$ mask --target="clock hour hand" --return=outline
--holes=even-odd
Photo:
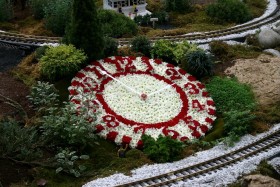
[[[174,84],[168,85],[156,91],[149,94],[147,95],[150,96],[155,95],[156,94],[174,85],[176,83],[172,83]]]
[[[134,89],[129,86],[128,86],[119,80],[115,78],[106,72],[100,69],[99,70],[101,73],[102,74],[107,76],[111,78],[122,85],[123,86],[127,89],[134,93],[138,95],[140,95],[142,94],[138,92]]]

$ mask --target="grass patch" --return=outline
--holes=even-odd
[[[246,0],[246,3],[253,17],[259,17],[264,14],[265,10],[266,10],[267,2],[266,0]]]
[[[212,54],[214,54],[215,58],[219,61],[226,62],[231,61],[237,59],[248,59],[257,58],[262,52],[259,48],[255,47],[248,46],[242,45],[230,45],[226,43],[219,41],[214,41],[210,43],[210,46]]]
[[[220,115],[233,110],[238,111],[243,111],[250,110],[255,108],[255,99],[250,87],[246,84],[239,83],[236,79],[235,79],[215,77],[207,84],[206,85],[207,89],[209,92],[215,103],[217,111]]]
[[[224,122],[223,118],[219,118],[214,122],[213,127],[206,135],[202,140],[203,141],[210,142],[214,141],[223,137],[224,126]]]
[[[17,78],[22,81],[23,81],[23,83],[30,87],[33,85],[37,84],[36,83],[39,79],[41,75],[40,74],[38,63],[36,59],[35,58],[35,53],[33,53],[23,59],[19,64],[19,65],[12,70],[12,72],[16,78]]]

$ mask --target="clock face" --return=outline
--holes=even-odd
[[[183,141],[190,139],[198,138],[203,135],[210,129],[215,118],[215,110],[214,103],[207,92],[204,85],[180,68],[156,59],[149,59],[145,57],[119,57],[115,56],[94,62],[79,72],[73,79],[69,88],[70,94],[70,100],[74,103],[78,112],[83,115],[95,124],[93,128],[95,128],[97,134],[107,139],[114,141],[118,144],[128,144],[132,147],[142,147],[141,135],[145,134],[157,139],[160,135],[167,136]]]

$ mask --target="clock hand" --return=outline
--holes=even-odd
[[[176,83],[172,83],[174,84],[168,85],[156,91],[149,94],[147,95],[150,96],[151,96],[164,90],[170,87]]]
[[[106,75],[114,80],[122,85],[127,89],[139,95],[140,95],[142,94],[138,92],[134,89],[128,86],[119,80],[115,78],[106,72],[100,69],[98,70],[102,73],[100,74]]]

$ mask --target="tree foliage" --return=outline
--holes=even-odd
[[[97,12],[95,2],[94,0],[84,0],[82,1],[78,0],[74,0],[73,5],[71,17],[71,21],[69,26],[67,29],[65,38],[66,42],[72,44],[79,49],[83,49],[86,54],[90,60],[95,60],[101,58],[103,55],[104,44],[104,40],[100,20],[98,19]]]
[[[209,5],[206,10],[207,15],[209,16],[216,21],[221,22],[228,22],[243,23],[247,21],[251,18],[251,15],[248,8],[245,3],[239,0],[217,0],[217,2]]]

